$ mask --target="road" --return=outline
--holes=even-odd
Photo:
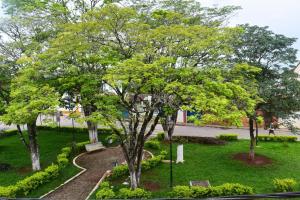
[[[174,133],[175,136],[188,136],[209,137],[214,137],[224,133],[231,133],[238,134],[240,139],[249,139],[249,130],[244,128],[228,128],[208,127],[186,126],[176,126]],[[72,127],[72,121],[66,117],[65,116],[61,118],[60,126],[67,126]],[[275,132],[276,135],[294,135],[286,129],[276,129]],[[15,128],[15,126],[11,126],[9,127],[4,125],[0,123],[0,130],[13,129]],[[83,124],[74,122],[74,126],[77,127],[86,127],[86,125],[84,122]],[[157,125],[155,132],[162,132],[163,130],[161,126],[162,125]],[[268,134],[268,131],[263,129],[259,129],[259,134]],[[43,125],[46,123],[41,123],[39,117],[37,124],[39,125]],[[297,136],[299,141],[300,140],[300,136]]]

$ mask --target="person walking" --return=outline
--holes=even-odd
[[[269,130],[269,135],[272,134],[275,136],[275,131],[274,124],[275,123],[271,122]]]

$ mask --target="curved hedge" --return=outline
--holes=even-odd
[[[274,135],[276,136],[270,135],[258,135],[258,140],[260,141],[275,142],[295,142],[297,141],[297,137],[295,136],[278,136]]]
[[[191,186],[193,187],[187,186],[175,186],[172,191],[170,195],[175,198],[203,198],[212,197],[227,196],[242,195],[253,194],[254,192],[253,188],[236,183],[225,183],[225,184],[218,186],[205,187],[197,186]]]
[[[0,186],[0,197],[13,198],[17,197],[18,196],[25,196],[32,191],[42,185],[50,181],[59,176],[60,171],[67,166],[71,152],[71,147],[65,147],[61,149],[61,153],[57,155],[57,164],[52,164],[42,171],[37,172],[32,175],[27,177],[22,180],[18,181],[15,185],[12,185],[4,187]],[[85,143],[80,143],[76,144],[76,147],[80,150],[84,149],[84,145],[88,142],[83,142]]]

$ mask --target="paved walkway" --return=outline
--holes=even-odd
[[[117,160],[119,164],[124,160],[123,155],[120,148],[110,148],[104,150],[100,152],[96,152],[87,154],[84,154],[78,158],[77,157],[76,163],[83,168],[87,169],[84,173],[79,176],[65,185],[56,190],[42,199],[57,200],[84,200],[89,194],[106,171],[112,169],[113,165],[113,162]]]
[[[187,126],[176,126],[174,131],[174,135],[177,136],[186,136],[207,137],[213,137],[217,136],[221,134],[231,133],[238,134],[240,139],[248,139],[250,138],[249,133],[249,129],[245,128],[227,128],[207,127]],[[276,129],[275,132],[276,135],[291,135],[296,136],[286,129]],[[268,134],[268,130],[260,129],[259,130],[259,134]],[[162,132],[163,130],[161,126],[162,125],[157,125],[156,130],[156,132]],[[300,136],[296,135],[298,138],[298,140],[300,140]]]

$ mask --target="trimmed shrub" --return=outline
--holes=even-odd
[[[211,191],[206,188],[201,186],[193,186],[191,187],[192,193],[192,197],[195,198],[201,198],[208,197],[210,192]]]
[[[51,164],[53,165],[48,166],[44,171],[50,175],[52,177],[57,177],[59,174],[59,166],[55,164]]]
[[[74,132],[78,133],[87,132],[87,128],[80,128],[76,127],[78,128],[68,127],[58,127],[42,126],[37,126],[38,130],[53,130],[57,131],[58,130],[64,132]],[[98,131],[99,133],[108,134],[113,134],[113,130],[109,128],[99,128]]]
[[[259,135],[258,138],[259,141],[264,141],[279,142],[295,142],[297,141],[297,137],[295,136],[281,136],[265,135]]]
[[[182,143],[198,143],[202,144],[217,145],[225,145],[226,143],[227,142],[218,138],[212,137],[202,137],[184,136],[173,136],[172,138],[173,142]]]
[[[7,131],[3,131],[1,132],[0,130],[0,138],[3,138],[11,136],[17,135],[18,131],[16,130],[5,130]]]
[[[76,147],[78,151],[85,151],[85,145],[91,143],[88,141],[84,142],[81,142],[76,144]]]
[[[57,155],[57,160],[61,159],[62,158],[67,158],[69,156],[65,153],[62,153]]]
[[[148,148],[157,150],[161,149],[161,145],[159,141],[157,140],[155,140],[151,139],[153,140],[149,140],[145,142],[145,148]]]
[[[167,156],[167,152],[165,151],[161,151],[160,154],[161,155],[155,156],[147,160],[143,160],[142,163],[142,170],[148,170],[156,166],[160,163],[161,163],[163,159],[165,159],[166,154]]]
[[[227,141],[237,141],[238,139],[238,135],[236,134],[222,134],[218,136],[219,139]]]
[[[71,151],[72,151],[71,147],[64,147],[66,148],[62,148],[61,152],[67,154],[65,155],[70,155]]]
[[[156,139],[159,141],[163,141],[165,138],[165,133],[163,132],[159,132],[158,134],[157,132]]]
[[[16,193],[18,189],[16,186],[12,186],[2,187],[0,185],[0,197],[1,197],[15,198],[16,197]]]
[[[105,188],[109,188],[110,187],[110,183],[108,181],[104,181],[100,183],[99,188],[101,189]]]
[[[118,194],[118,198],[123,199],[149,199],[151,197],[151,193],[147,191],[143,190],[145,189],[138,188],[134,190],[132,190],[128,188],[123,188],[121,189],[120,189]]]
[[[165,159],[166,154],[167,156],[167,151],[162,151],[161,150],[160,155],[152,157],[152,158],[145,160],[142,161],[142,170],[148,170],[156,166],[160,163],[161,163],[163,159]],[[123,165],[119,165],[115,167],[112,169],[112,173],[111,178],[113,179],[127,175],[129,175],[129,171],[128,166],[127,164]]]
[[[273,180],[274,190],[277,192],[291,192],[295,190],[295,185],[296,187],[297,183],[294,179],[288,178],[284,179],[275,179]]]
[[[114,199],[116,196],[113,190],[109,188],[102,188],[104,189],[99,189],[101,190],[97,191],[96,195],[96,199]]]
[[[171,196],[177,198],[199,198],[212,197],[225,196],[242,195],[249,194],[253,194],[253,189],[250,187],[235,183],[226,183],[224,184],[219,186],[204,188],[206,187],[196,186],[191,187],[187,186],[178,186],[174,187],[171,193]]]
[[[119,165],[117,166],[112,169],[112,173],[111,178],[116,178],[124,176],[129,174],[129,172],[128,165]]]
[[[173,187],[173,189],[171,193],[171,197],[178,198],[189,198],[193,197],[193,192],[191,188],[192,187],[186,186],[177,186]]]
[[[210,194],[212,197],[219,196],[229,196],[238,195],[253,194],[253,189],[250,187],[246,186],[236,183],[225,183],[225,184],[218,186],[214,187],[210,187]]]
[[[69,160],[68,159],[63,157],[64,158],[61,158],[57,159],[57,160],[59,167],[63,168],[67,166],[69,162]]]

